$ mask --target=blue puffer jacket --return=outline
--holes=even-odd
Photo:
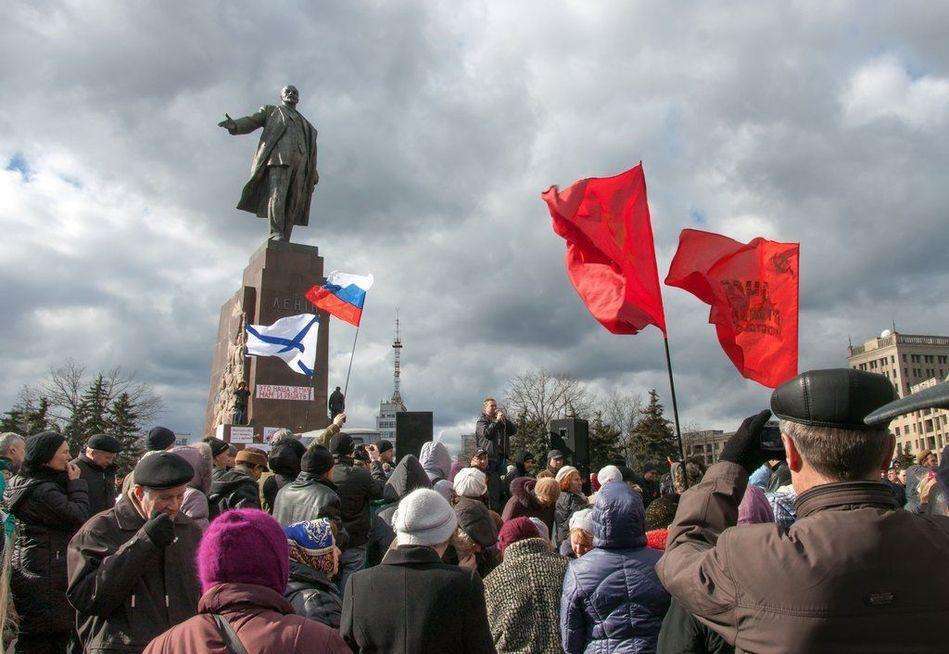
[[[563,648],[568,654],[631,653],[655,653],[661,624],[671,599],[657,577],[654,566],[662,553],[645,547],[644,510],[641,497],[622,482],[610,482],[600,489],[591,515],[594,529],[594,549],[581,557],[570,561],[564,580],[560,619]]]

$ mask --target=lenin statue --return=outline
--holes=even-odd
[[[294,225],[308,225],[309,208],[313,190],[319,179],[317,168],[317,130],[295,109],[299,99],[299,91],[291,85],[283,88],[281,92],[282,103],[278,106],[268,105],[248,117],[233,119],[227,114],[219,125],[233,135],[250,133],[263,127],[258,148],[253,160],[251,176],[244,188],[237,208],[268,219],[270,227],[269,240],[289,242]]]

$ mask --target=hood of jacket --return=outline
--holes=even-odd
[[[250,611],[261,608],[283,614],[294,614],[293,608],[285,598],[270,588],[261,585],[241,583],[221,583],[213,586],[201,597],[198,606],[198,612],[206,614],[219,614],[223,612],[238,611]]]
[[[406,455],[397,465],[384,486],[383,497],[387,502],[396,502],[418,488],[431,488],[431,483],[427,474],[418,459],[413,455]]]
[[[195,472],[194,477],[187,485],[206,494],[209,492],[211,486],[212,464],[210,460],[206,459],[197,447],[185,446],[178,446],[171,449],[171,452],[183,458],[191,465]]]
[[[44,483],[54,483],[61,486],[65,492],[65,483],[67,479],[65,472],[59,473],[39,471],[29,477],[19,474],[14,476],[8,481],[3,493],[3,503],[9,512],[14,511],[22,502],[26,500],[37,487]]]
[[[302,455],[295,445],[304,446],[294,439],[288,440],[285,439],[278,442],[272,449],[268,459],[269,468],[275,473],[291,479],[295,478],[300,472]]]
[[[433,482],[437,479],[448,479],[451,468],[451,457],[447,448],[442,442],[430,441],[423,444],[420,452],[419,461],[422,467]]]
[[[608,549],[643,547],[646,543],[645,528],[645,512],[640,494],[634,492],[622,481],[606,483],[597,494],[591,517],[593,527],[594,547]]]
[[[520,504],[531,509],[540,509],[539,502],[534,494],[534,490],[536,483],[536,479],[529,477],[519,477],[511,481],[510,490],[511,494]]]

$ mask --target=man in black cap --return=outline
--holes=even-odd
[[[669,532],[666,551],[656,568],[661,581],[683,607],[741,651],[829,652],[854,651],[893,652],[945,652],[944,628],[949,614],[949,567],[937,564],[949,549],[949,517],[926,518],[899,509],[890,490],[880,480],[880,471],[888,468],[896,442],[884,425],[867,426],[865,416],[894,399],[895,392],[887,377],[857,370],[835,369],[808,371],[777,388],[771,396],[771,410],[779,419],[780,436],[796,494],[797,521],[786,531],[772,523],[733,527],[750,473],[775,454],[766,426],[772,412],[766,411],[745,420],[723,448],[719,462],[709,468],[701,482],[683,494]]]
[[[133,484],[129,492],[117,501],[115,507],[90,518],[71,540],[67,554],[69,584],[66,597],[77,610],[77,624],[83,651],[141,651],[157,635],[196,614],[200,590],[194,563],[201,532],[200,528],[180,511],[187,485],[194,475],[193,467],[180,456],[169,452],[153,452],[145,455],[133,470]]]
[[[282,526],[286,527],[294,523],[324,518],[330,519],[336,526],[336,545],[342,549],[348,544],[348,535],[345,531],[341,517],[341,504],[336,485],[330,480],[335,461],[328,449],[314,442],[307,449],[300,461],[300,472],[295,479],[278,490],[274,503],[273,516]]]
[[[394,447],[392,443],[385,439],[380,439],[377,444],[377,448],[380,456],[380,460],[387,478],[388,480],[395,468],[394,457]]]
[[[331,420],[341,413],[345,412],[345,397],[338,385],[328,399],[328,408],[330,412],[330,416]]]
[[[115,459],[122,448],[120,442],[115,438],[106,434],[97,434],[92,436],[87,440],[85,450],[72,462],[80,469],[80,478],[85,480],[88,486],[90,509],[91,516],[114,506],[117,491],[115,479],[117,470]]]
[[[552,476],[556,477],[557,473],[565,464],[565,456],[563,452],[557,449],[551,449],[547,454],[547,462],[546,469]]]
[[[331,474],[331,480],[336,485],[341,504],[341,513],[344,526],[348,534],[349,540],[347,547],[343,549],[339,566],[339,588],[344,589],[346,579],[351,573],[363,568],[366,560],[366,545],[369,539],[370,525],[370,505],[373,500],[382,498],[384,485],[387,479],[383,470],[377,446],[373,444],[366,445],[366,452],[370,459],[369,470],[356,466],[353,459],[354,443],[350,435],[339,433],[330,438],[328,450],[334,457],[335,464]]]
[[[174,446],[176,441],[176,437],[173,431],[163,426],[156,426],[149,431],[146,437],[146,451],[162,451],[167,450]]]

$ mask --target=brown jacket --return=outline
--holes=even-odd
[[[896,508],[891,490],[879,482],[845,482],[817,486],[797,497],[797,520],[786,533],[772,523],[736,527],[738,508],[747,483],[747,473],[737,464],[722,462],[710,467],[701,483],[683,494],[669,534],[667,549],[657,566],[659,577],[671,594],[689,611],[724,636],[740,652],[946,652],[945,625],[949,623],[949,568],[943,563],[949,548],[949,518],[922,517]]]
[[[143,654],[202,654],[228,652],[224,641],[211,615],[218,614],[226,619],[249,654],[285,654],[308,653],[349,654],[349,649],[338,633],[325,625],[295,614],[289,602],[273,590],[259,585],[240,583],[223,583],[211,587],[201,598],[198,609],[199,614],[156,637],[145,649]]]

